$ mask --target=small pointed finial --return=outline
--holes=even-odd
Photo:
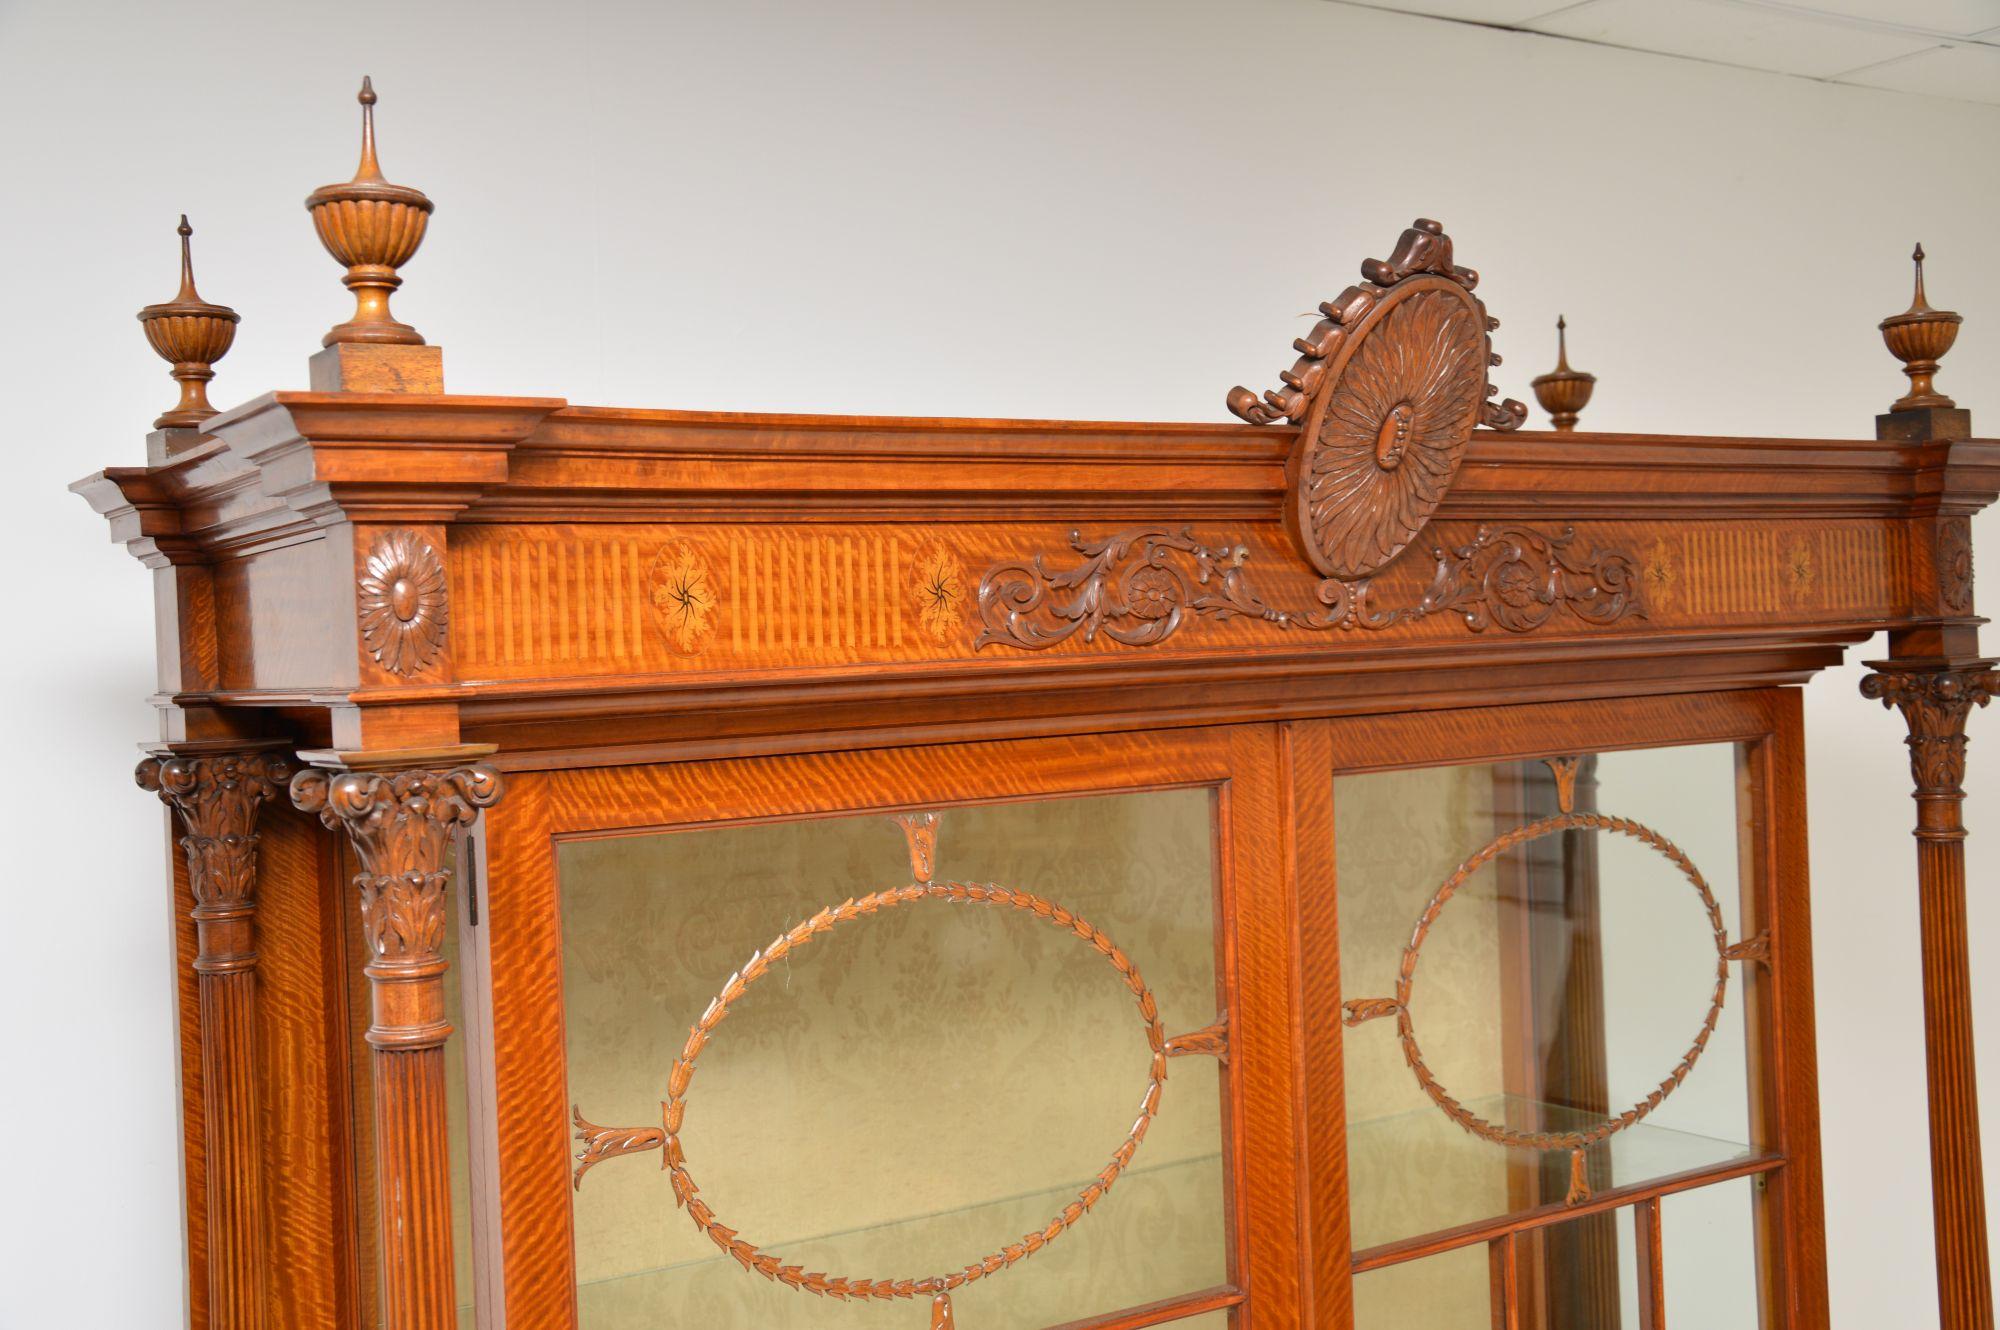
[[[379,166],[376,147],[373,114],[377,96],[372,87],[372,78],[364,75],[357,99],[363,109],[361,160],[353,181],[380,181],[384,179]]]
[[[196,290],[192,272],[190,239],[193,233],[186,214],[181,214],[177,231],[180,238],[181,260],[181,282],[177,301],[200,301]]]
[[[206,397],[206,385],[214,377],[212,366],[230,350],[239,316],[232,308],[203,301],[195,289],[191,259],[191,226],[183,213],[175,230],[180,240],[181,273],[179,290],[174,301],[144,307],[138,314],[150,346],[173,366],[170,374],[180,386],[180,400],[155,420],[155,428],[192,428],[216,413]]]
[[[1942,357],[1954,343],[1962,318],[1955,312],[1936,310],[1927,303],[1924,278],[1925,253],[1920,242],[1913,248],[1914,288],[1912,303],[1905,312],[1885,319],[1878,325],[1889,351],[1904,363],[1904,372],[1910,380],[1910,392],[1892,404],[1891,412],[1954,408],[1953,400],[1935,391],[1933,380]]]
[[[1926,256],[1920,241],[1914,248],[1912,256],[1915,271],[1913,300],[1909,312],[1920,312],[1930,310],[1925,293],[1923,265]]]
[[[1556,326],[1558,331],[1558,364],[1554,370],[1531,380],[1531,386],[1544,409],[1550,413],[1553,427],[1558,432],[1574,432],[1580,412],[1589,401],[1594,387],[1595,375],[1574,370],[1567,361],[1566,342],[1566,317],[1559,314]]]
[[[324,347],[346,342],[423,345],[423,339],[414,328],[396,321],[389,311],[389,295],[402,284],[396,270],[409,261],[421,243],[434,205],[419,189],[388,182],[381,173],[377,153],[373,112],[377,97],[369,77],[364,77],[358,97],[363,113],[361,160],[354,178],[342,184],[321,187],[305,201],[323,245],[348,270],[343,282],[356,296],[356,312],[349,321],[333,328],[323,339]]]

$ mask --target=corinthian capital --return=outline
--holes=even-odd
[[[256,821],[261,804],[278,796],[294,769],[288,754],[274,749],[209,753],[162,752],[143,759],[135,773],[136,782],[176,810],[186,833],[180,841],[188,859],[192,891],[199,906],[212,909],[245,905],[255,892]]]
[[[421,962],[435,958],[442,947],[446,922],[443,903],[458,834],[499,798],[502,786],[498,773],[485,765],[468,765],[446,770],[414,769],[387,772],[302,770],[291,779],[291,797],[298,808],[318,815],[327,827],[346,830],[364,867],[354,880],[361,893],[365,933],[378,962]]]
[[[1974,706],[1985,706],[2000,687],[2000,677],[1980,662],[1968,668],[1945,667],[1900,669],[1882,667],[1862,679],[1861,692],[1901,711],[1906,720],[1913,778],[1918,795],[1960,797],[1965,768],[1966,721]]]

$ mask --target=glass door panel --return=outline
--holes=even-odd
[[[1334,781],[1335,829],[1353,1245],[1358,1252],[1453,1227],[1743,1160],[1754,1152],[1744,984],[1761,981],[1737,876],[1747,811],[1738,808],[1738,746],[1722,744],[1339,776]]]
[[[574,1205],[579,1314],[586,1330],[679,1324],[711,1326],[920,1324],[921,1310],[817,1297],[742,1267],[678,1207],[657,1146],[673,1067],[704,1024],[676,1143],[714,1223],[798,1272],[861,1280],[926,1280],[1026,1246],[1032,1250],[951,1292],[968,1324],[1028,1330],[1228,1283],[1222,1070],[1213,1056],[1172,1056],[1142,1143],[1110,1187],[1066,1228],[1058,1221],[1121,1149],[1150,1095],[1156,1062],[1149,1038],[1198,1032],[1218,1020],[1215,793],[1208,787],[938,808],[927,854],[924,825],[877,813],[564,840],[557,850],[570,1096],[587,1123],[653,1129],[644,1158],[591,1161]],[[723,1021],[703,1018],[724,986],[736,987]],[[1158,1010],[1157,1032],[1141,1012],[1141,988]]]
[[[1488,1246],[1481,1243],[1356,1275],[1353,1286],[1354,1330],[1491,1330],[1495,1326]]]

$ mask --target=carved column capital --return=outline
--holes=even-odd
[[[256,821],[262,804],[279,796],[295,765],[284,750],[255,749],[208,752],[160,751],[142,760],[134,774],[139,787],[155,793],[178,813],[184,832],[179,842],[186,856],[202,945],[194,966],[201,972],[214,973],[254,967],[255,955],[249,931],[256,881]]]
[[[1989,662],[1979,661],[1964,667],[1946,666],[1903,668],[1884,662],[1860,682],[1863,694],[1901,710],[1908,726],[1912,776],[1918,799],[1961,799],[1965,767],[1966,721],[1974,706],[1985,706],[2000,689],[2000,675],[1992,671]]]
[[[296,806],[349,835],[363,869],[355,876],[370,959],[365,971],[374,982],[375,1020],[367,1038],[378,1048],[440,1046],[451,1031],[442,1014],[441,978],[446,967],[442,951],[448,925],[445,903],[458,837],[502,793],[499,774],[488,766],[471,764],[448,769],[410,769],[379,772],[306,768],[291,778],[291,797]]]

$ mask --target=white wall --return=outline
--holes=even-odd
[[[1988,255],[1999,191],[2000,112],[1300,0],[925,0],[289,6],[192,0],[178,4],[0,3],[0,76],[11,114],[0,152],[8,314],[0,321],[13,479],[6,784],[8,1089],[0,1098],[0,1327],[164,1325],[179,1294],[174,1068],[159,809],[129,784],[134,743],[152,734],[148,580],[63,485],[97,466],[140,461],[142,432],[171,394],[131,315],[174,291],[173,218],[193,214],[201,289],[245,318],[216,400],[305,384],[305,360],[345,299],[299,205],[306,192],[353,169],[355,79],[376,76],[386,172],[430,191],[440,210],[397,309],[445,348],[457,392],[558,393],[583,404],[1216,420],[1231,383],[1267,384],[1306,311],[1420,214],[1445,220],[1503,326],[1501,383],[1516,396],[1549,361],[1548,324],[1568,312],[1577,364],[1602,376],[1588,422],[1601,429],[1862,436],[1902,383],[1873,326],[1906,302],[1909,245],[1927,244],[1934,297],[1969,316],[1941,386],[1999,427],[2000,273]],[[1809,690],[1824,1119],[1836,1326],[1933,1323],[1914,887],[1900,722],[1857,697],[1852,667]],[[1973,768],[1973,945],[1999,956],[2000,737],[1982,717]],[[1992,1105],[2000,1104],[2000,989],[1978,993]],[[2000,514],[1978,536],[2000,551]]]

